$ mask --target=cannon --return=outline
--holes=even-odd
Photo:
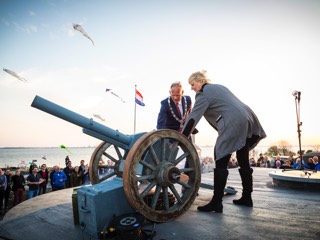
[[[201,177],[201,173],[199,157],[195,147],[191,141],[177,131],[171,130],[158,130],[130,135],[125,134],[94,121],[92,118],[87,118],[81,115],[45,99],[39,96],[35,96],[31,106],[83,128],[83,133],[87,134],[102,141],[102,142],[94,151],[91,157],[89,167],[89,176],[92,184],[98,184],[103,181],[107,181],[116,176],[122,178],[124,192],[129,204],[147,219],[156,222],[166,222],[171,221],[179,217],[189,209],[196,197],[200,185]],[[105,163],[109,161],[113,163],[110,165]],[[105,164],[99,164],[100,161]]]

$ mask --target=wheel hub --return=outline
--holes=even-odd
[[[156,179],[159,185],[163,187],[168,187],[168,186],[176,183],[180,180],[181,174],[180,170],[171,163],[169,162],[163,162],[165,163],[161,164],[157,167],[156,174]]]

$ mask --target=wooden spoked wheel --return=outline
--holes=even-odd
[[[89,168],[89,172],[90,182],[93,184],[97,184],[103,181],[115,176],[122,177],[122,172],[120,168],[121,162],[126,152],[121,148],[113,144],[106,142],[102,142],[94,151],[91,157]]]
[[[129,152],[124,165],[123,178],[124,191],[128,201],[133,208],[150,220],[156,222],[167,222],[177,218],[189,209],[193,202],[197,194],[201,179],[201,173],[199,157],[193,144],[187,138],[176,131],[170,130],[158,130],[146,134],[139,138]]]

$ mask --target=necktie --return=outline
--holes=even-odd
[[[176,103],[177,113],[178,111],[178,116],[181,120],[181,114],[180,110],[179,105],[180,104]]]

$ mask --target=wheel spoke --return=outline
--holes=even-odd
[[[178,141],[174,141],[171,145],[170,148],[171,152],[170,150],[170,154],[168,158],[168,161],[173,162],[176,157],[178,153],[179,149],[178,145],[179,143]]]
[[[117,174],[116,173],[114,170],[113,172],[109,173],[98,180],[101,182]]]
[[[168,192],[168,188],[166,187],[164,187],[162,188],[163,192],[163,196],[164,206],[165,210],[168,210],[169,208],[169,201]]]
[[[181,198],[174,185],[170,185],[169,187],[172,192],[176,198],[179,203],[183,203],[182,199]]]
[[[157,181],[152,181],[144,190],[141,194],[140,197],[143,198],[147,196],[147,195],[157,183],[155,182]]]
[[[148,168],[154,171],[155,171],[156,168],[153,166],[149,164],[144,161],[140,161],[139,163]]]
[[[178,181],[178,183],[184,187],[190,189],[188,188],[192,188],[190,187],[192,186],[187,183],[182,181]]]
[[[121,160],[122,159],[122,155],[118,146],[114,145],[114,148],[118,156],[118,159]]]
[[[180,157],[175,160],[173,164],[176,166],[177,165],[184,159],[188,157],[190,154],[186,152],[184,152]]]
[[[166,152],[166,141],[163,139],[159,140],[161,141],[161,162],[164,158],[165,160]]]
[[[156,165],[159,165],[160,161],[158,158],[158,157],[154,150],[152,146],[149,146],[149,149],[153,160]]]
[[[157,185],[155,192],[152,198],[151,206],[149,206],[153,209],[157,208],[156,207],[156,205],[158,201],[161,190],[161,187]]]
[[[149,180],[156,178],[155,177],[155,175],[153,174],[148,174],[150,175],[145,175],[138,177],[138,181]]]
[[[115,166],[105,165],[99,165],[98,168],[101,169],[115,169],[116,167]]]
[[[118,163],[119,159],[120,159],[122,158],[116,159],[112,156],[109,154],[105,152],[104,151],[103,155],[110,159],[112,162],[117,163]]]

